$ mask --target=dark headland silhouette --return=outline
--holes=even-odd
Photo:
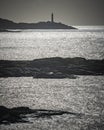
[[[60,23],[54,22],[54,16],[52,12],[51,17],[51,21],[44,22],[32,23],[16,23],[12,21],[0,18],[0,32],[5,31],[4,29],[77,29],[75,27],[69,26],[62,23]]]

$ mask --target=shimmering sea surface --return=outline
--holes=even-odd
[[[0,130],[60,130],[104,130],[104,76],[79,76],[75,79],[67,79],[69,78],[61,79],[43,79],[28,77],[16,77],[0,78],[0,105],[2,105],[10,108],[15,107],[24,106],[28,107],[32,109],[61,110],[78,113],[82,113],[83,116],[79,117],[74,115],[68,115],[66,114],[62,115],[52,116],[52,118],[29,118],[31,123],[18,123],[7,125],[0,125]],[[21,30],[21,32],[8,32],[0,33],[0,60],[31,60],[49,57],[82,57],[88,59],[104,59],[104,27],[83,27],[79,27],[78,26],[79,30]]]

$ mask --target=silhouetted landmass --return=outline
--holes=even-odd
[[[52,57],[54,58],[50,58],[36,59],[32,61],[14,61],[0,60],[0,77],[26,77],[43,78],[76,78],[76,75],[91,75],[95,76],[100,75],[104,75],[104,60],[92,60],[94,59],[89,60],[82,58],[78,57],[74,58],[68,58]]]
[[[79,113],[75,113],[66,111],[57,110],[53,110],[37,109],[31,109],[27,107],[17,107],[13,108],[9,109],[11,108],[7,108],[4,106],[0,106],[0,124],[4,124],[17,123],[22,123],[29,122],[28,117],[35,118],[47,118],[58,115],[69,114],[77,116],[81,116],[83,114]]]
[[[46,22],[30,23],[16,23],[12,21],[4,19],[1,19],[0,17],[0,29],[77,29],[71,26],[68,26],[64,24],[61,23],[51,22],[50,21]]]

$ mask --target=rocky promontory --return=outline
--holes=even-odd
[[[45,22],[31,23],[16,23],[12,21],[0,18],[0,29],[77,29],[75,27],[66,25],[62,23],[53,22],[49,21]]]

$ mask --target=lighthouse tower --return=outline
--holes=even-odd
[[[51,21],[53,24],[54,20],[54,16],[52,12],[51,17]]]

